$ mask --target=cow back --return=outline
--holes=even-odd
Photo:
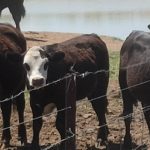
[[[23,56],[21,56],[25,53],[26,49],[26,41],[22,33],[12,26],[7,24],[0,24],[0,83],[5,90],[3,91],[11,92],[16,89],[24,82],[25,78],[25,74],[23,66]]]
[[[67,74],[75,72],[75,73],[80,74],[88,72],[93,72],[93,73],[97,71],[103,70],[100,76],[100,78],[102,78],[106,79],[108,75],[109,66],[108,53],[107,48],[105,44],[97,35],[93,34],[85,34],[67,41],[57,44],[41,47],[44,48],[51,56],[51,54],[56,52],[57,51],[62,51],[66,54],[63,60],[56,63],[57,62],[50,62],[49,64],[48,77],[48,82],[51,82],[55,80],[59,79],[63,77]],[[94,89],[97,84],[98,80],[97,79],[97,75],[91,74],[83,78],[80,76],[77,77],[77,98],[80,99],[88,95],[86,93],[90,93],[92,88]],[[65,84],[59,83],[61,84],[57,86],[53,85],[58,89],[56,90],[54,87],[54,91],[62,91],[65,89]],[[106,80],[105,83],[107,83]],[[56,92],[51,92],[54,93]]]

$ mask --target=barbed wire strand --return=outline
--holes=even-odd
[[[144,82],[128,87],[120,90],[124,91],[122,90],[127,90],[127,89],[142,85],[147,83],[150,82],[150,80]],[[99,97],[94,98],[89,100],[90,102],[93,101],[94,101],[103,97],[108,96],[110,95],[105,94],[107,95],[103,95]],[[145,106],[147,107],[143,107],[143,111],[149,111],[150,107],[150,106]],[[27,121],[28,123],[29,122],[40,118],[44,115],[38,117],[36,118],[31,119],[33,120]],[[133,114],[129,114],[125,116],[124,117],[125,120],[127,118],[130,117],[132,116],[129,116]],[[57,112],[65,110],[67,108],[65,108],[61,110],[57,110],[59,111]],[[49,84],[51,84],[56,83],[58,80],[56,81],[52,83]],[[26,123],[27,122],[22,122],[21,124]],[[67,78],[69,77],[71,76],[67,76]],[[53,113],[49,113],[49,115],[51,114]],[[59,80],[60,82],[62,79]],[[8,128],[3,129],[5,130]],[[18,123],[17,125],[19,125]],[[12,97],[11,98],[12,100]]]
[[[31,120],[29,121],[23,122],[26,123],[39,118],[38,119],[44,116],[50,115],[54,113],[50,113],[42,116],[39,116],[40,117],[34,118]],[[128,117],[131,117],[132,114],[130,114],[125,116],[121,116],[121,118],[123,118],[123,119],[127,119]],[[98,127],[101,128],[107,126],[108,124],[105,124]],[[5,128],[5,130],[11,127],[13,127],[20,124],[13,125],[7,128]],[[57,144],[51,145],[51,148],[52,148],[52,146],[54,147],[54,146],[56,146],[58,143],[61,143],[59,142],[57,143]],[[115,120],[119,120],[120,118],[116,118]],[[150,110],[150,107],[149,110],[148,109],[146,111],[149,111]],[[71,107],[68,107],[69,109],[71,109]],[[64,111],[64,109],[61,110],[61,111]],[[143,113],[143,111],[141,113]],[[22,124],[22,123],[21,123]],[[69,138],[70,139],[70,138]],[[62,142],[62,141],[61,141]]]
[[[13,95],[9,98],[4,99],[0,101],[0,103],[3,103],[13,99],[19,96],[24,93],[29,93],[30,92],[39,90],[53,84],[55,84],[67,78],[71,77],[71,73],[70,75],[68,75],[64,77],[59,79],[46,84],[47,85],[41,86],[41,87],[28,90],[26,90],[22,91],[17,94],[13,96]]]
[[[1,103],[14,99],[12,98],[15,98],[24,93],[27,93],[32,91],[39,90],[40,89],[56,83],[61,81],[65,79],[70,77],[72,75],[70,74],[68,75],[67,73],[67,75],[63,77],[51,82],[46,84],[47,85],[41,86],[41,87],[28,90],[26,90],[22,91],[15,95],[10,97],[11,98],[5,98],[7,99],[0,100],[0,104]],[[100,70],[94,72],[90,72],[88,71],[84,73],[79,74],[81,73],[76,72],[73,74],[77,74],[77,76],[80,76],[84,78],[86,76],[90,74],[95,74],[104,72],[107,73],[112,71],[103,69],[101,70]],[[123,67],[119,69],[127,69],[131,68],[145,64],[149,62],[149,60],[139,63],[131,65],[127,67]]]
[[[44,117],[46,117],[50,115],[54,115],[59,112],[65,111],[66,110],[71,109],[71,105],[70,107],[68,107],[61,109],[56,112],[54,112],[42,115],[29,120],[16,124],[10,126],[5,128],[1,128],[1,131],[6,130],[15,126],[18,126],[19,125],[28,123],[41,118]]]
[[[48,113],[50,114],[43,115],[36,118],[34,118],[25,122],[20,123],[22,124],[25,123],[30,122],[37,119],[42,118],[44,116],[51,115],[54,113]],[[149,111],[150,110],[150,106],[145,106],[147,107],[143,108],[143,111]],[[130,117],[132,117],[130,116],[134,113],[132,113],[125,116],[122,116],[122,118],[126,119]],[[61,110],[56,111],[58,112],[63,111],[67,109],[71,109],[71,107],[67,107],[69,108],[65,108]],[[89,100],[92,101],[93,101],[102,97],[102,96]],[[9,128],[11,128],[17,125],[11,125],[13,126],[11,126],[7,128],[2,129],[5,130]],[[146,83],[148,82],[143,82],[145,83],[141,83],[137,85],[135,86],[138,86]],[[100,128],[101,128],[108,125],[109,124],[106,124],[99,127]],[[110,96],[111,94],[107,95],[102,95],[105,96]],[[127,88],[123,89],[121,90],[124,90],[129,89]],[[16,124],[18,125],[20,124]],[[54,144],[53,146],[55,146]]]

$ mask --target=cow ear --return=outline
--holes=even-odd
[[[39,50],[41,58],[45,58],[49,56],[47,54],[46,51],[42,50]]]
[[[61,51],[57,51],[55,52],[50,56],[50,60],[54,62],[57,62],[62,60],[63,58],[64,60],[65,54],[65,53]]]

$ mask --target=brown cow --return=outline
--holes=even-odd
[[[11,13],[16,25],[16,28],[20,30],[20,25],[21,17],[24,17],[25,15],[25,9],[23,4],[24,2],[24,0],[0,0],[0,13],[1,15],[1,11],[5,8],[8,8]]]
[[[126,133],[124,139],[124,146],[130,149],[132,145],[132,140],[130,132],[130,127],[133,110],[133,105],[139,100],[141,101],[143,108],[148,107],[146,108],[150,108],[150,56],[150,33],[139,31],[133,31],[127,38],[124,43],[121,49],[120,56],[120,62],[119,77],[119,81],[122,92],[123,104],[123,116],[130,115],[123,120],[125,121]],[[148,126],[149,132],[150,130],[150,110],[146,110],[144,109],[145,118]]]
[[[18,97],[5,101],[6,98],[9,98],[21,92],[25,87],[25,80],[26,76],[25,75],[25,71],[23,65],[23,58],[22,54],[26,51],[26,41],[22,33],[12,26],[7,24],[0,24],[0,104],[2,112],[3,122],[2,142],[2,146],[1,149],[9,145],[11,137],[10,130],[9,125],[10,127],[11,107],[13,101],[16,104],[18,112],[19,118],[19,123],[23,123],[18,126],[18,136],[22,143],[26,143],[26,131],[24,123],[23,125],[24,119],[24,109],[25,105],[24,96],[25,95],[21,94]]]
[[[104,126],[99,129],[97,138],[102,140],[103,143],[107,140],[108,130],[105,116],[107,105],[107,100],[106,95],[108,83],[109,75],[108,71],[109,67],[108,53],[107,48],[105,44],[97,35],[93,34],[87,35],[82,35],[78,37],[68,40],[64,42],[52,45],[40,46],[36,46],[29,49],[24,58],[24,64],[27,72],[27,76],[29,84],[29,88],[37,88],[43,86],[47,83],[49,83],[63,77],[67,74],[73,71],[78,73],[93,72],[92,74],[88,74],[84,76],[86,77],[77,76],[77,82],[76,80],[77,90],[77,100],[82,99],[86,97],[90,100],[90,99],[97,98],[97,100],[91,102],[94,109],[97,115],[99,122],[99,126]],[[49,103],[55,103],[58,110],[65,108],[65,88],[66,82],[64,79],[63,81],[41,89],[30,92],[30,101],[34,119],[35,118],[41,116],[43,112],[44,107]],[[42,125],[42,118],[33,121],[33,138],[32,143],[33,149],[39,149],[39,133],[41,129]],[[65,132],[65,111],[57,113],[56,127],[60,134],[62,139],[66,137]],[[104,71],[94,74],[94,73],[94,72],[101,70]],[[61,149],[64,150],[64,144],[63,142]]]

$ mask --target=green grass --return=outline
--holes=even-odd
[[[118,78],[119,66],[119,52],[117,51],[113,52],[110,52],[109,55],[110,71],[110,79],[115,80],[119,79]]]
[[[112,37],[113,40],[122,41],[123,41],[123,40],[117,37]]]

